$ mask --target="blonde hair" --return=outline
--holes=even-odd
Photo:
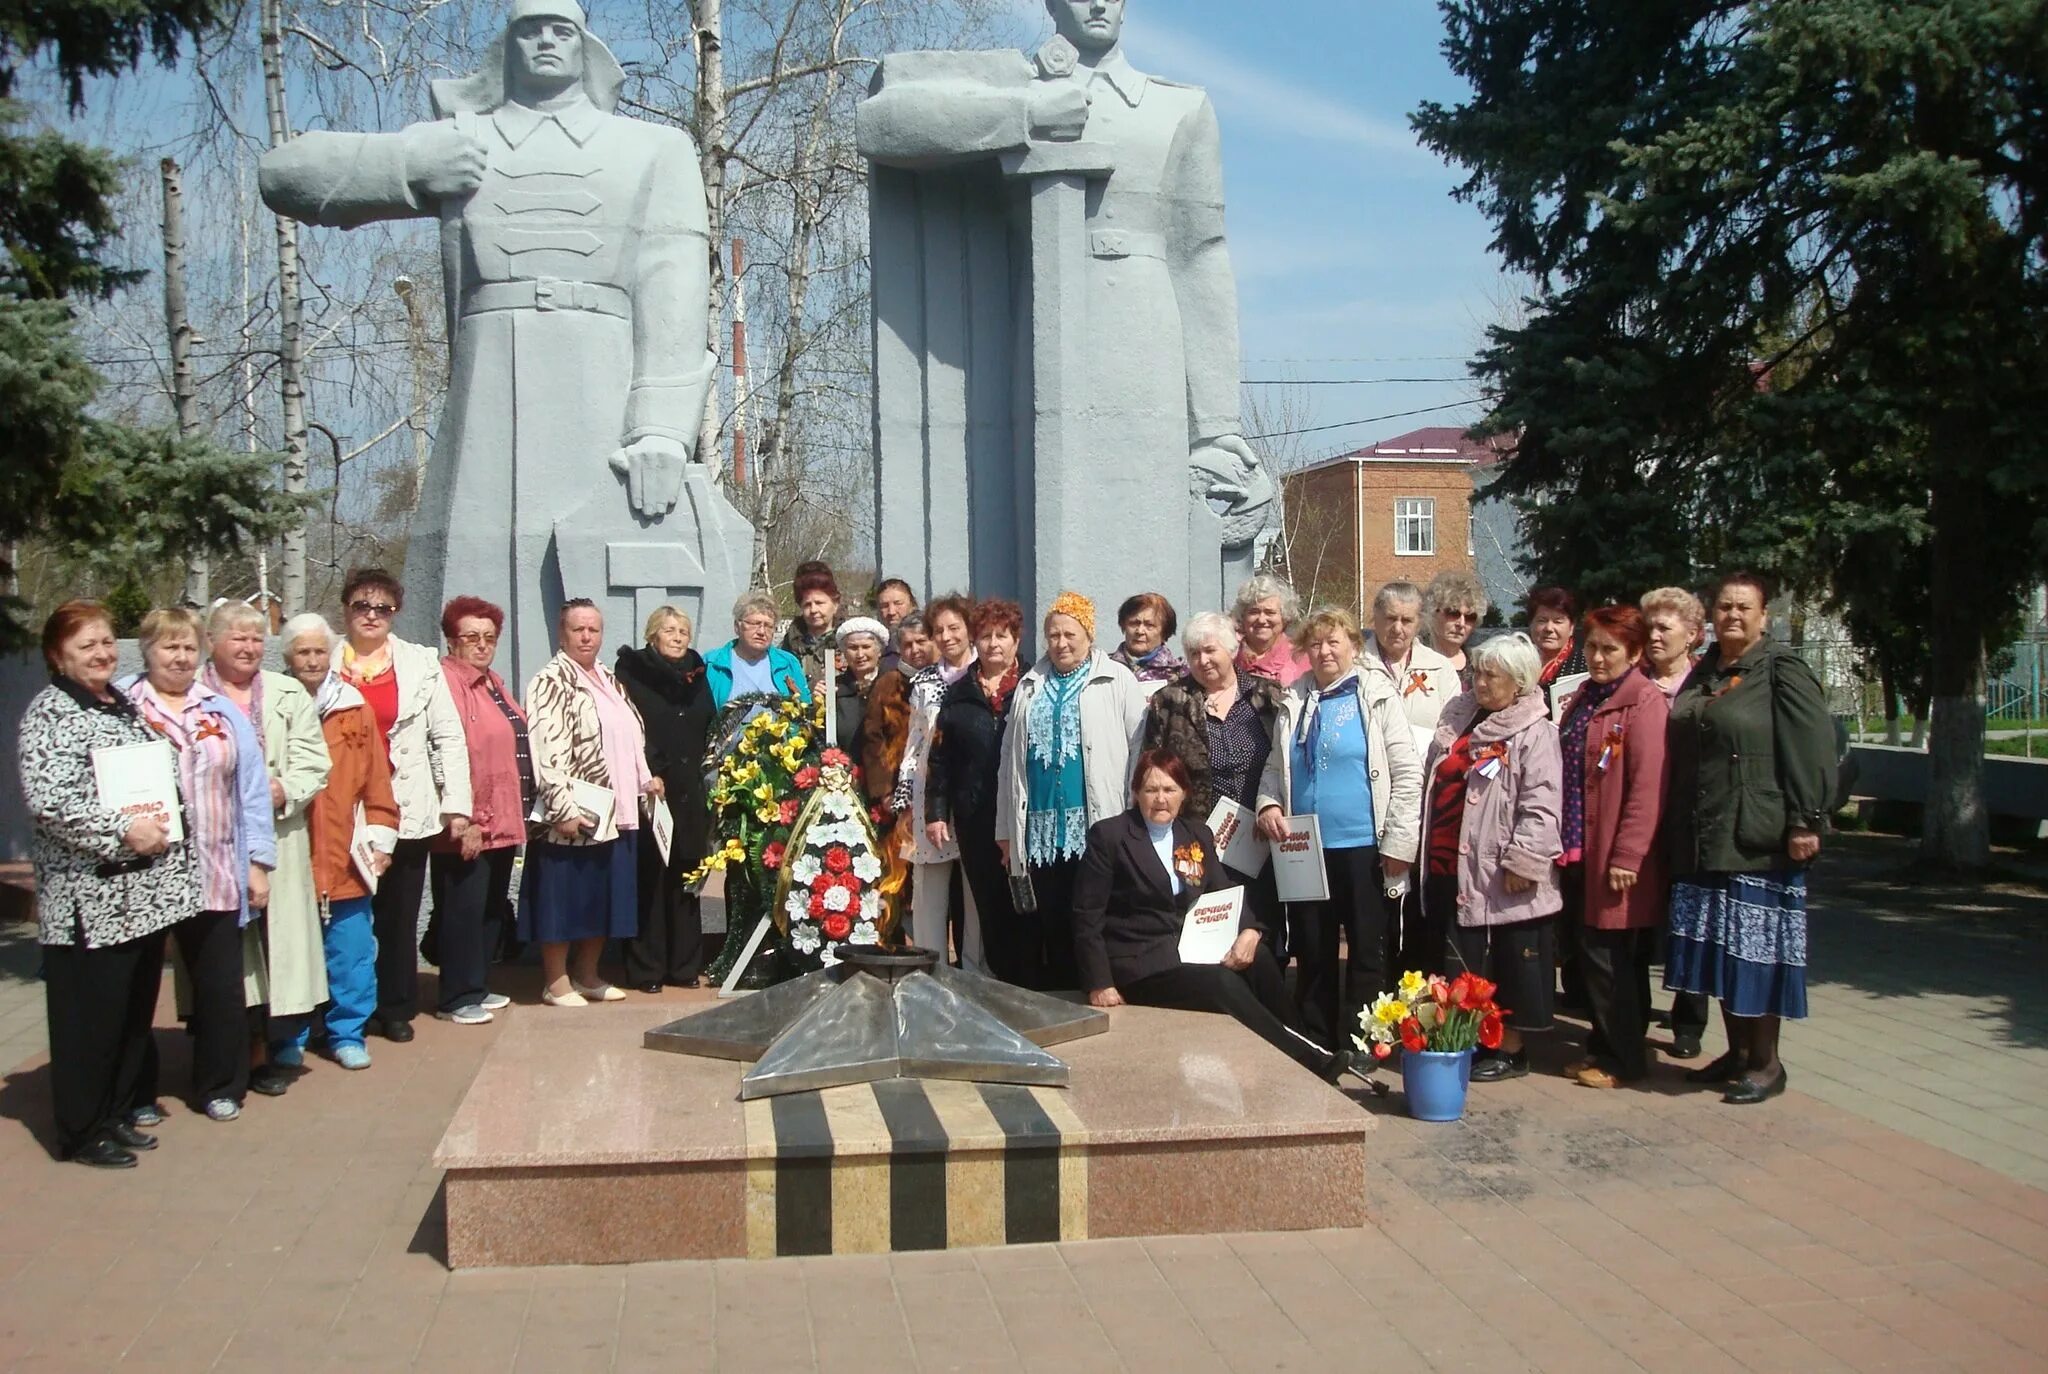
[[[144,617],[138,628],[137,637],[140,649],[146,655],[160,639],[182,632],[191,635],[198,651],[203,654],[207,651],[208,639],[205,629],[197,612],[182,606],[151,609]]]
[[[686,631],[694,640],[694,625],[689,615],[675,606],[663,604],[654,609],[647,618],[644,626],[643,641],[651,646],[662,628],[671,619],[681,620]]]
[[[1341,631],[1349,638],[1355,649],[1363,649],[1364,637],[1357,620],[1349,610],[1334,606],[1324,606],[1313,610],[1299,626],[1292,641],[1296,649],[1305,653],[1310,644],[1324,637],[1332,630]]]
[[[1697,631],[1705,626],[1706,614],[1702,602],[1692,593],[1675,585],[1651,590],[1640,599],[1640,608],[1646,617],[1665,611],[1674,614]]]
[[[214,604],[206,619],[205,626],[209,639],[218,638],[226,633],[252,625],[260,628],[267,639],[270,630],[268,617],[262,610],[244,601],[222,600]]]

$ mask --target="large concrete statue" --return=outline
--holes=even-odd
[[[435,120],[392,133],[306,133],[263,156],[262,197],[279,214],[344,229],[379,219],[439,218],[452,359],[447,405],[407,550],[405,630],[432,644],[442,602],[457,593],[480,594],[508,610],[506,671],[522,684],[549,656],[556,613],[566,596],[597,599],[614,631],[631,636],[653,606],[670,601],[716,627],[745,582],[752,532],[692,456],[716,360],[707,350],[708,218],[696,151],[687,133],[614,114],[624,72],[572,0],[512,0],[509,26],[474,76],[434,82]]]
[[[1058,32],[1031,61],[1014,51],[888,55],[856,117],[859,148],[870,161],[880,564],[934,589],[955,586],[1020,595],[1033,622],[1064,585],[1107,600],[1157,589],[1184,611],[1224,605],[1228,588],[1250,572],[1277,515],[1272,480],[1242,435],[1236,289],[1225,240],[1219,129],[1202,91],[1136,71],[1120,47],[1125,0],[1046,0]]]

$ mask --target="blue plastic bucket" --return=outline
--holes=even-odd
[[[1452,1051],[1405,1051],[1401,1057],[1401,1068],[1408,1111],[1413,1118],[1428,1121],[1453,1121],[1461,1118],[1464,1111],[1473,1050]]]

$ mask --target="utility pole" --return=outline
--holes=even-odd
[[[302,496],[306,489],[308,472],[308,441],[304,402],[304,349],[300,294],[300,267],[296,222],[284,215],[273,215],[278,252],[281,412],[283,435],[283,488],[288,496]],[[260,44],[270,147],[282,146],[290,137],[284,97],[282,0],[262,0],[260,16]],[[305,609],[307,592],[307,530],[303,513],[283,536],[282,608],[287,616]]]
[[[192,439],[202,431],[191,357],[192,345],[199,340],[189,321],[182,216],[182,171],[175,159],[164,157],[160,161],[163,206],[161,226],[164,263],[164,309],[171,364],[171,392],[179,436]],[[210,598],[210,559],[201,551],[188,560],[183,597],[188,605],[204,607]]]

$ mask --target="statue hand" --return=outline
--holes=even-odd
[[[403,154],[408,183],[421,200],[436,201],[468,195],[479,186],[487,168],[487,153],[483,144],[445,121],[412,125],[403,131]]]
[[[1189,455],[1191,491],[1197,497],[1228,502],[1235,509],[1266,500],[1263,489],[1270,487],[1270,481],[1256,455],[1244,439],[1236,435],[1226,435],[1204,440]]]
[[[626,478],[631,507],[638,514],[651,517],[664,515],[674,508],[680,496],[688,454],[681,442],[662,437],[647,435],[613,452],[610,459],[611,468]]]
[[[1031,97],[1029,111],[1031,131],[1037,137],[1058,141],[1074,141],[1081,137],[1088,118],[1090,103],[1088,92],[1080,83],[1068,79],[1037,82]]]

